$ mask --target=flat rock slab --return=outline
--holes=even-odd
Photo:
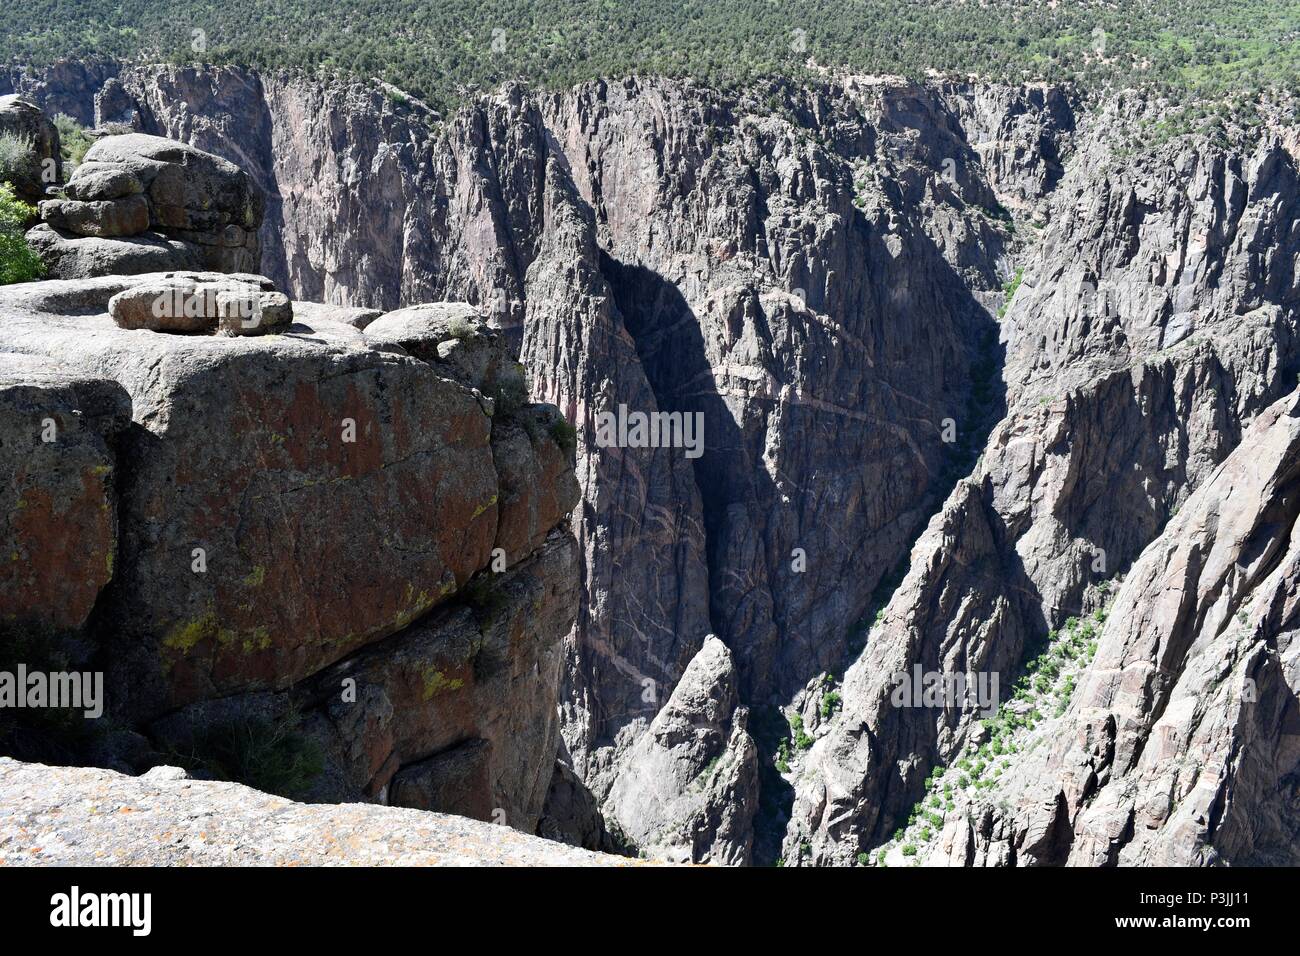
[[[151,231],[128,237],[106,237],[82,236],[67,230],[57,230],[46,223],[40,223],[26,233],[27,242],[35,249],[45,265],[47,274],[52,279],[74,280],[80,278],[205,268],[205,258],[198,245]]]
[[[148,202],[144,196],[138,194],[123,198],[89,201],[65,200],[46,200],[38,205],[43,221],[52,228],[88,237],[112,238],[133,236],[147,231],[150,226],[150,212]]]
[[[336,805],[303,805],[232,783],[190,780],[176,768],[158,768],[138,778],[93,768],[55,768],[0,758],[0,865],[187,866],[263,865],[280,866],[627,866],[636,861],[568,847],[490,823],[418,810],[362,804]]]

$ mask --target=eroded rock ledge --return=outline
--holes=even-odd
[[[584,851],[463,817],[400,808],[365,805],[304,805],[231,783],[188,779],[178,768],[161,767],[136,778],[101,769],[49,767],[0,758],[0,865],[272,865],[577,866],[630,865],[626,858]]]

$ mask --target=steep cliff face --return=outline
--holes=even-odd
[[[1292,394],[1257,416],[1233,453],[1203,484],[1136,562],[1111,605],[1091,658],[1068,704],[1027,739],[993,786],[963,799],[924,854],[928,862],[958,865],[1282,865],[1294,863],[1300,843],[1295,817],[1300,783],[1298,687],[1294,664],[1298,439],[1297,396]]]
[[[1123,573],[1240,440],[1244,425],[1295,384],[1297,166],[1272,133],[1248,151],[1233,153],[1198,142],[1171,145],[1145,156],[1116,157],[1107,140],[1127,120],[1113,109],[1093,117],[1077,157],[1051,197],[1048,222],[1003,322],[1009,414],[993,431],[975,474],[961,483],[913,551],[910,573],[870,635],[868,651],[846,677],[843,717],[813,749],[799,791],[788,848],[809,841],[813,859],[845,861],[882,840],[925,792],[922,779],[960,754],[977,731],[970,708],[899,708],[891,698],[895,674],[928,671],[1017,673],[1027,647],[1072,617],[1094,610],[1106,579]]]
[[[727,94],[646,77],[539,94],[511,85],[446,118],[378,90],[241,71],[63,66],[43,76],[12,75],[10,85],[78,116],[116,117],[238,161],[269,194],[261,236],[265,272],[298,297],[384,310],[423,300],[460,299],[483,308],[528,369],[533,398],[555,404],[577,431],[579,611],[563,648],[560,724],[569,763],[552,781],[554,826],[599,842],[600,821],[577,819],[601,802],[621,834],[667,853],[738,862],[774,859],[783,836],[786,861],[848,862],[881,843],[924,791],[924,778],[981,739],[970,709],[897,708],[890,698],[894,673],[921,669],[1000,674],[1008,688],[1033,649],[1071,617],[1090,613],[1239,443],[1248,423],[1295,385],[1297,171],[1283,130],[1233,148],[1194,138],[1121,154],[1116,134],[1158,114],[1158,106],[1114,98],[1094,103],[1057,88],[910,84],[861,78]],[[692,748],[716,754],[721,727],[734,757],[758,740],[766,808],[758,814],[747,771],[721,787],[743,806],[726,818],[689,806],[716,837],[693,843],[678,831],[680,799],[631,800],[629,783],[668,765],[697,775]],[[704,452],[600,442],[596,415],[621,409],[702,420]],[[676,693],[688,673],[718,673],[705,637],[714,633],[728,649],[735,674],[710,682],[717,694]],[[707,699],[708,720],[686,735],[671,733],[684,697]],[[657,741],[681,737],[681,753],[664,753]],[[473,749],[457,756],[463,767],[484,763]],[[760,820],[757,852],[746,822]]]

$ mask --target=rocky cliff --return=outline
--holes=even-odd
[[[7,663],[101,671],[106,683],[103,721],[64,736],[4,725],[7,750],[137,770],[174,758],[201,771],[319,800],[368,800],[458,813],[534,831],[555,767],[562,643],[578,609],[578,553],[564,520],[578,500],[571,438],[555,407],[527,403],[523,370],[473,306],[439,303],[369,317],[363,332],[353,312],[291,302],[260,275],[182,272],[123,275],[137,259],[125,240],[108,250],[109,276],[19,284],[0,290],[0,422],[7,573],[0,587],[0,622]],[[213,162],[186,146],[128,134],[102,139],[78,174],[117,155],[124,170],[178,152],[184,158],[157,175],[172,175],[178,220],[192,204],[214,216]],[[46,222],[67,210],[42,204]],[[158,193],[149,193],[150,210],[165,208]]]
[[[451,298],[479,306],[529,371],[532,398],[554,404],[577,431],[579,606],[562,650],[559,704],[564,751],[546,817],[556,829],[596,843],[615,836],[668,855],[733,862],[857,862],[890,840],[939,768],[990,742],[971,708],[895,706],[892,676],[913,670],[1001,675],[1006,688],[1070,620],[1094,614],[1269,407],[1295,386],[1296,168],[1288,129],[1267,126],[1231,143],[1195,136],[1150,143],[1161,105],[1120,95],[1088,99],[1057,88],[925,84],[861,78],[726,93],[644,77],[542,94],[511,85],[446,118],[377,89],[237,70],[65,65],[7,82],[47,108],[176,138],[239,163],[268,195],[260,234],[264,272],[294,297],[375,310]],[[704,452],[599,441],[596,416],[619,410],[701,417]],[[1253,788],[1238,805],[1268,802],[1267,788]]]

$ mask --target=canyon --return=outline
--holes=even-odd
[[[84,465],[57,494],[82,496],[80,546],[24,591],[78,655],[106,661],[123,719],[172,749],[252,708],[258,719],[302,718],[326,756],[310,800],[385,800],[484,817],[503,807],[510,825],[586,847],[703,863],[1023,865],[1300,862],[1300,722],[1294,603],[1299,176],[1294,129],[1279,118],[1223,144],[1200,134],[1153,141],[1162,104],[1134,93],[851,77],[722,92],[683,81],[641,76],[548,92],[510,83],[446,116],[381,87],[245,70],[70,62],[0,74],[0,89],[91,126],[165,137],[234,163],[262,195],[257,271],[292,301],[299,330],[283,336],[141,345],[95,323],[129,281],[111,276],[11,286],[0,295],[6,377],[19,408],[66,406]],[[1062,709],[1002,737],[1018,749],[1003,758],[976,708],[894,706],[891,675],[922,670],[1017,677],[1040,648],[1101,611],[1095,645]],[[704,422],[703,450],[598,441],[597,416],[624,408]],[[914,822],[936,773],[979,751],[998,772],[943,796],[924,840]],[[211,587],[166,582],[199,537],[242,555]],[[453,318],[428,303],[462,303],[491,376],[442,357]],[[345,417],[381,423],[361,456],[316,441]],[[517,359],[530,403],[510,417],[485,410]],[[344,711],[329,699],[349,676],[374,699]],[[435,672],[453,687],[446,708],[410,675]],[[276,530],[287,498],[293,547],[285,552]],[[485,574],[497,546],[511,558],[501,580]],[[238,518],[211,502],[245,488]],[[100,376],[45,367],[74,355]],[[97,651],[78,646],[105,626],[115,642]]]

